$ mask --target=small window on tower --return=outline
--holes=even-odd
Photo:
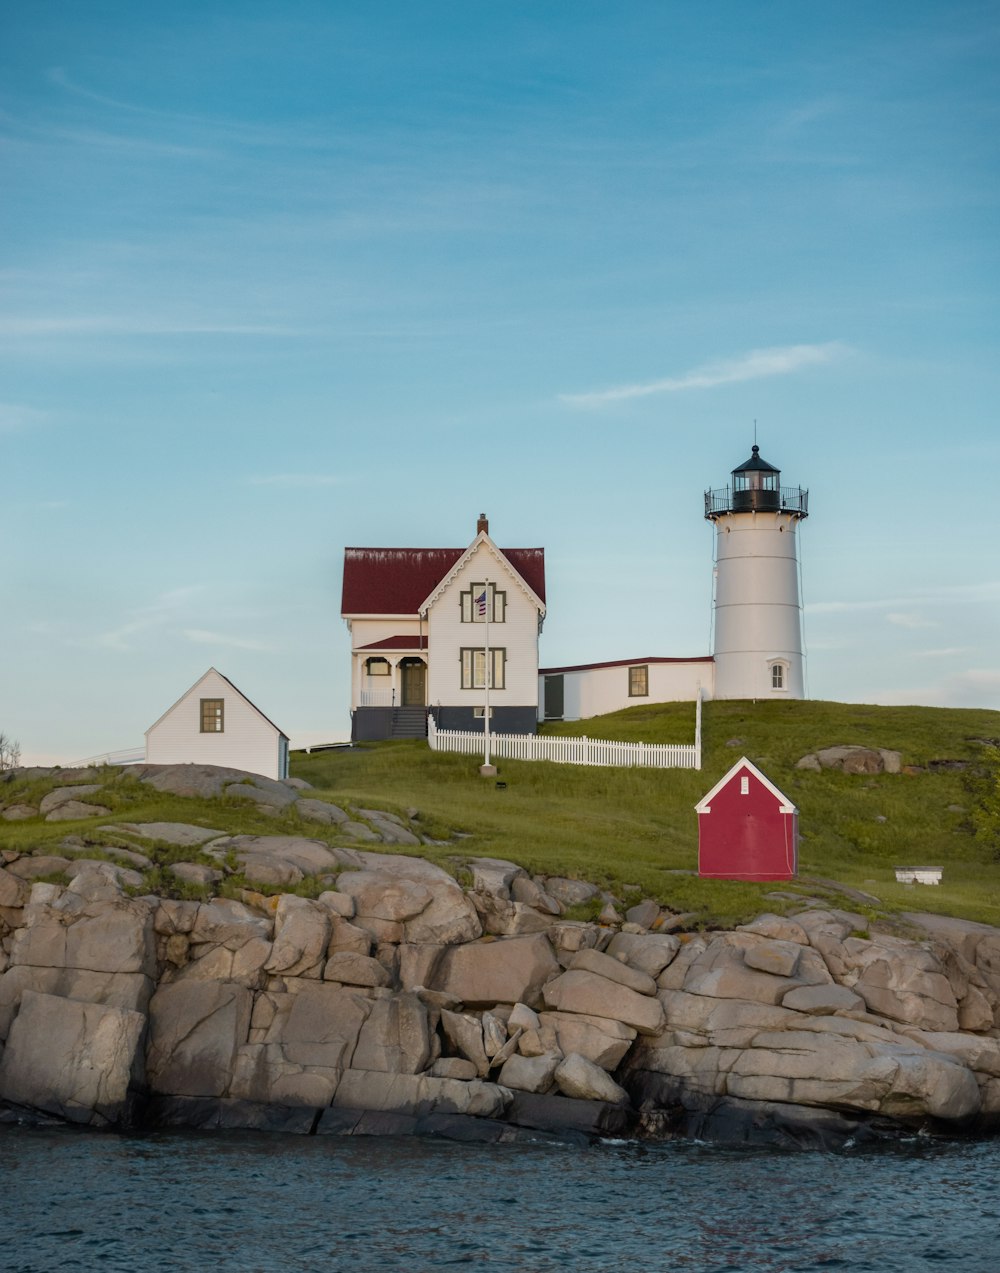
[[[772,690],[785,690],[785,666],[781,663],[774,663],[771,667]]]

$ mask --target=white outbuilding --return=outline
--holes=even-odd
[[[168,764],[198,763],[216,765],[243,770],[275,779],[288,777],[289,738],[231,682],[214,668],[210,669],[145,732],[147,763]]]

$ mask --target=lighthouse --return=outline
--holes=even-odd
[[[705,491],[705,518],[716,524],[716,559],[714,595],[714,621],[715,699],[803,698],[805,694],[801,603],[797,543],[797,526],[808,514],[808,490],[782,486],[780,471],[763,459],[755,443],[750,459],[733,470],[729,487]]]

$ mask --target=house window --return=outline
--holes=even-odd
[[[377,657],[367,659],[366,667],[368,675],[373,676],[388,676],[390,673],[390,666],[388,662],[385,658]]]
[[[782,662],[775,662],[770,665],[771,679],[771,687],[773,691],[784,691],[786,688],[786,671],[787,665]]]
[[[485,719],[485,713],[486,715],[485,707],[475,707],[473,710],[473,719]],[[489,716],[491,720],[494,715],[494,708],[491,706],[489,710]]]
[[[200,699],[200,733],[220,733],[224,731],[224,699]]]
[[[472,583],[471,588],[460,593],[461,619],[462,623],[485,623],[488,614],[491,623],[505,623],[506,599],[506,592],[497,590],[494,585],[483,583]]]
[[[485,689],[486,649],[465,647],[461,651],[461,689]],[[505,689],[505,679],[506,650],[501,648],[491,648],[489,652],[492,666],[491,689]]]
[[[629,684],[629,697],[648,696],[648,666],[644,665],[634,666],[628,668]]]

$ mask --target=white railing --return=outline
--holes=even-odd
[[[495,758],[600,766],[701,769],[700,736],[695,745],[635,743],[577,737],[552,737],[498,733],[490,731],[490,755]],[[428,718],[428,744],[432,750],[455,752],[462,754],[482,754],[484,745],[483,733],[438,729],[432,712]]]
[[[395,705],[395,690],[361,690],[359,707],[391,707]]]
[[[77,768],[86,767],[94,765],[120,765],[145,762],[145,747],[139,747],[110,752],[106,752],[73,762],[70,767]]]

